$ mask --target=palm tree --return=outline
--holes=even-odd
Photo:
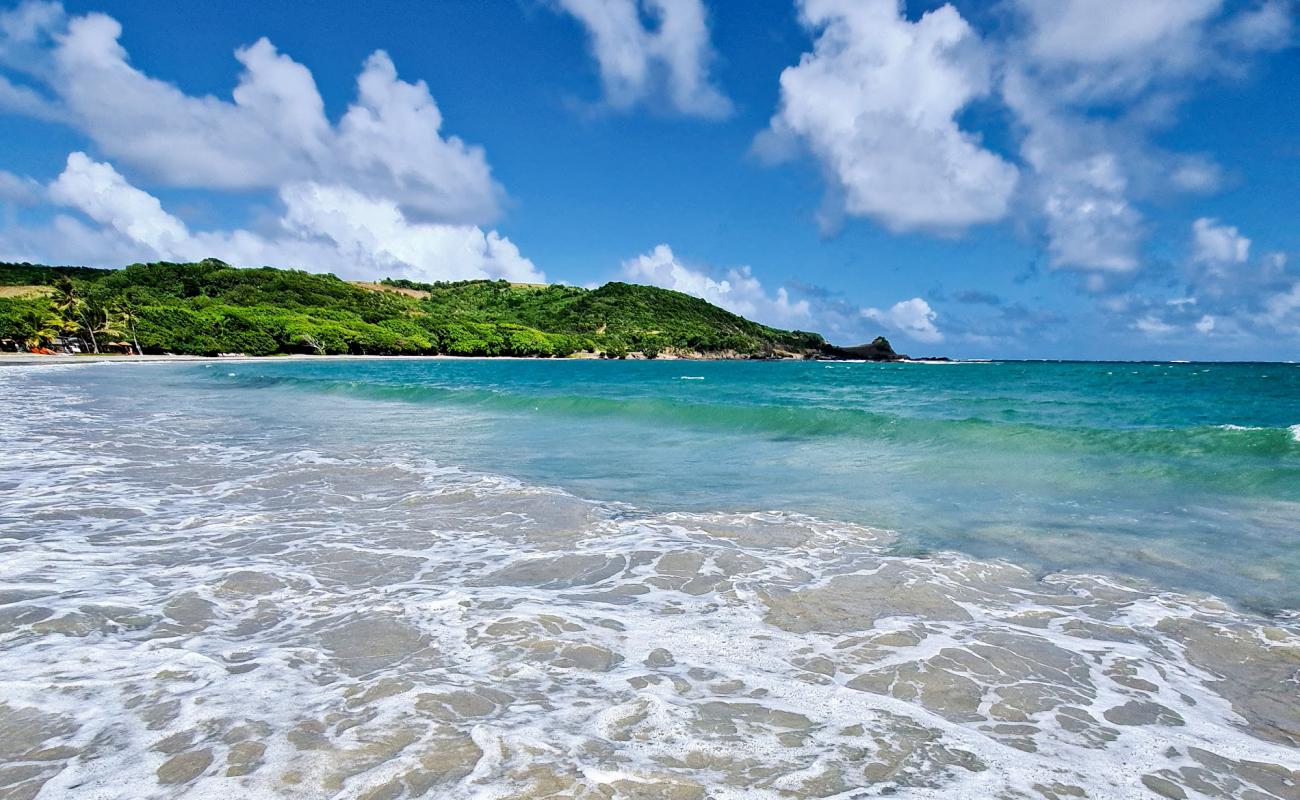
[[[118,330],[130,333],[133,346],[137,355],[143,355],[139,344],[136,329],[139,318],[138,311],[132,300],[128,296],[124,295],[115,299],[110,306],[110,323]]]
[[[99,355],[100,351],[95,333],[96,326],[91,321],[91,310],[87,301],[79,292],[74,282],[66,276],[60,276],[54,285],[53,305],[65,318],[74,320],[80,324],[81,330],[87,333],[90,339],[94,353]]]
[[[60,335],[75,326],[49,306],[33,305],[23,311],[20,318],[21,329],[23,330],[23,344],[29,350],[34,350],[56,341]]]
[[[97,308],[87,313],[90,332],[92,336],[99,334],[111,340],[121,338],[128,332],[120,324],[118,320],[105,309]]]

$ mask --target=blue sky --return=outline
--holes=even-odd
[[[678,288],[771,324],[817,330],[845,344],[883,333],[908,353],[964,356],[1294,359],[1300,351],[1300,62],[1293,0],[1151,0],[1119,6],[1100,0],[1008,0],[946,4],[879,0],[539,0],[421,3],[313,3],[310,12],[267,3],[186,4],[140,1],[0,4],[0,259],[104,265],[215,256],[239,265],[295,266],[355,279],[389,276],[425,280],[485,277],[595,284],[619,278]]]

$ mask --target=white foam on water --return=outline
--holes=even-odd
[[[468,798],[582,797],[839,798],[1064,797],[1133,798],[1170,785],[1192,797],[1295,797],[1300,788],[1297,709],[1287,704],[1300,663],[1300,620],[1249,617],[1212,598],[1160,592],[1101,575],[1034,576],[1014,565],[948,553],[922,558],[893,555],[890,532],[786,513],[652,513],[429,461],[418,452],[320,442],[300,430],[249,431],[202,408],[122,413],[122,405],[24,373],[0,389],[0,738],[0,789],[49,798],[407,797]]]

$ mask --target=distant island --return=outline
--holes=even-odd
[[[831,345],[818,333],[776,329],[738,316],[696,297],[658,287],[612,282],[595,289],[483,280],[428,283],[386,279],[378,282],[348,282],[333,275],[274,268],[236,268],[214,258],[198,262],[135,264],[119,269],[56,267],[25,263],[0,263],[0,351],[167,354],[211,356],[234,353],[249,355],[316,354],[643,358],[858,359],[888,361],[903,359],[882,336],[869,344],[846,348]]]

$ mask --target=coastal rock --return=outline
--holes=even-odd
[[[1130,726],[1139,725],[1153,725],[1180,726],[1185,724],[1182,718],[1175,712],[1157,703],[1134,700],[1104,711],[1104,717],[1113,724]]]
[[[801,633],[812,631],[838,633],[871,629],[878,619],[895,616],[918,617],[930,620],[966,621],[970,615],[941,587],[917,581],[897,564],[887,564],[869,574],[836,577],[819,587],[792,592],[772,592],[762,594],[768,609],[767,622],[790,632]]]
[[[831,358],[874,361],[892,361],[907,360],[908,356],[896,353],[887,339],[882,336],[878,336],[872,342],[855,346],[843,347],[828,345],[825,349],[825,354]]]
[[[213,761],[213,755],[210,749],[206,749],[185,752],[172,757],[162,764],[156,771],[157,778],[160,784],[167,785],[177,785],[187,783],[200,776]]]
[[[650,652],[644,662],[646,666],[654,668],[662,668],[674,666],[676,662],[673,656],[668,650],[661,648],[657,648]]]

